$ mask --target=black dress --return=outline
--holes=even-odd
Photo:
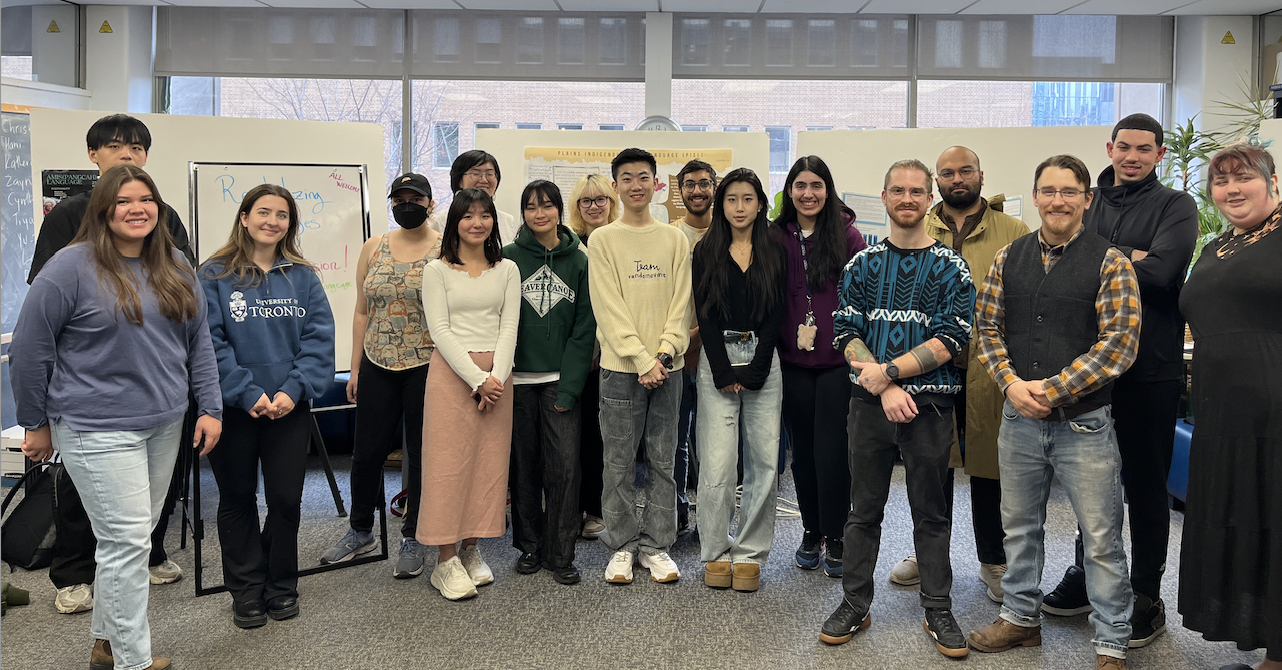
[[[1195,419],[1189,466],[1189,487],[1182,544],[1178,609],[1186,627],[1202,633],[1207,640],[1234,641],[1243,651],[1265,647],[1274,655],[1282,651],[1282,230],[1274,230],[1223,259],[1215,253],[1230,240],[1227,234],[1206,245],[1181,294],[1180,307],[1190,325],[1195,341],[1192,401]],[[1271,218],[1282,217],[1282,207]]]

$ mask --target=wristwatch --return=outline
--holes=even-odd
[[[893,362],[886,363],[885,372],[888,378],[892,380],[898,380],[900,372],[898,366]]]
[[[655,356],[667,371],[672,369],[674,360],[670,354],[661,351]]]

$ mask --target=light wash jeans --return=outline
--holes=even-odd
[[[148,430],[87,432],[72,431],[61,419],[51,423],[51,438],[77,488],[97,541],[91,637],[110,641],[116,670],[140,670],[151,666],[152,658],[148,618],[150,534],[160,515],[177,458],[183,422],[181,418],[170,423]]]
[[[773,358],[769,374],[761,390],[724,393],[716,390],[706,352],[700,359],[697,377],[698,407],[695,442],[699,459],[698,515],[700,531],[701,561],[766,564],[774,536],[775,506],[778,478],[779,438],[781,425],[782,379],[777,352]],[[735,512],[738,453],[741,422],[743,429],[743,490],[739,513],[738,535],[733,538],[728,533]]]
[[[601,538],[611,551],[643,552],[650,555],[667,551],[676,540],[676,486],[673,473],[682,385],[680,371],[674,371],[664,383],[652,391],[638,383],[638,375],[601,368],[600,372],[599,415],[603,445],[603,476],[602,509],[606,531]],[[637,471],[636,460],[639,447],[643,449],[645,462],[644,509],[638,514],[638,505],[642,500],[636,485]]]
[[[1094,610],[1090,617],[1095,630],[1095,653],[1125,659],[1131,634],[1132,590],[1122,540],[1123,502],[1119,454],[1109,405],[1066,421],[1023,418],[1008,400],[1004,405],[998,443],[1001,478],[1001,506],[1008,570],[1002,581],[1005,596],[1000,616],[1012,624],[1027,627],[1040,625],[1043,594],[1040,589],[1044,564],[1044,526],[1052,476],[1058,476],[1068,495],[1083,535],[1087,593]]]

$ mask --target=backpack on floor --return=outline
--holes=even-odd
[[[0,559],[14,567],[20,567],[27,570],[38,570],[51,565],[55,538],[55,477],[63,466],[59,463],[52,464],[40,463],[29,468],[5,497],[0,507],[0,516],[5,513],[13,499],[24,483],[28,485],[23,499],[19,502],[0,528]]]

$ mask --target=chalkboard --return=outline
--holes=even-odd
[[[24,113],[2,112],[0,116],[0,140],[3,144],[3,203],[0,207],[0,327],[5,332],[12,332],[28,288],[26,279],[35,246],[29,115]]]
[[[190,162],[189,166],[194,250],[201,263],[227,242],[233,225],[237,225],[237,211],[243,197],[253,187],[265,183],[281,185],[292,193],[299,210],[300,222],[300,244],[304,257],[318,267],[335,319],[335,362],[340,371],[348,369],[351,358],[351,324],[356,302],[361,293],[356,281],[356,268],[360,250],[370,231],[367,165],[340,165]]]

